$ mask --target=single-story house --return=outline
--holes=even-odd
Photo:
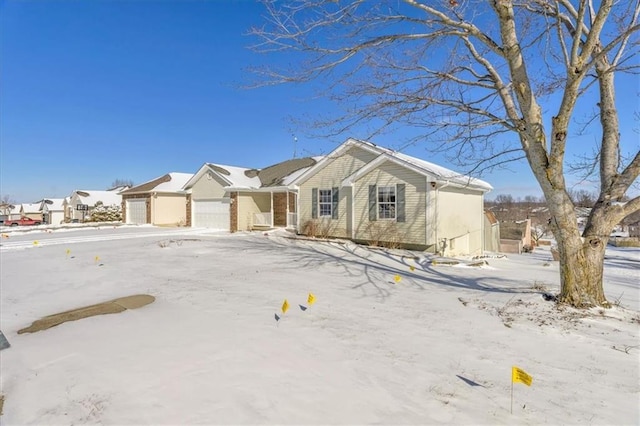
[[[68,197],[63,202],[66,222],[81,222],[90,217],[94,209],[97,205],[110,206],[120,206],[122,202],[122,198],[120,194],[121,187],[108,190],[76,190]]]
[[[57,224],[64,223],[65,217],[65,198],[52,198],[50,199],[46,198],[41,201],[40,206],[40,210],[43,216],[43,223],[50,224]]]
[[[486,182],[460,174],[435,164],[366,142],[354,139],[349,139],[305,171],[290,183],[298,188],[298,233],[344,238],[376,244],[385,243],[427,249],[447,256],[460,255],[478,255],[484,252],[484,195],[493,188]]]
[[[187,222],[187,197],[182,188],[193,176],[193,174],[172,172],[141,184],[121,191],[122,201],[123,222],[130,224],[145,224],[179,226],[185,226]]]
[[[27,217],[35,220],[42,221],[43,217],[42,212],[40,208],[42,203],[38,202],[36,203],[24,203],[20,205],[20,217]]]
[[[297,221],[297,188],[291,185],[294,179],[317,162],[317,158],[308,157],[288,160],[262,169],[253,169],[210,163],[205,163],[182,188],[187,194],[187,222],[189,226],[212,228],[234,232],[259,228],[284,227],[295,228]]]
[[[11,219],[11,220],[20,218],[20,212],[19,208],[12,204],[8,203],[0,203],[0,224],[7,220]]]

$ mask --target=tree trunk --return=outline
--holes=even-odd
[[[603,291],[603,263],[606,243],[599,238],[585,238],[583,243],[583,238],[568,237],[557,240],[560,259],[561,290],[558,301],[577,307],[609,306]]]

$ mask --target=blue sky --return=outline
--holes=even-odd
[[[349,136],[363,137],[352,132],[330,140],[309,139],[294,128],[289,119],[325,112],[331,107],[328,102],[313,98],[312,88],[302,86],[279,86],[248,90],[238,88],[247,81],[247,68],[269,60],[247,49],[252,40],[245,35],[250,27],[262,23],[262,8],[252,1],[0,1],[0,194],[19,202],[67,196],[75,189],[106,189],[116,179],[130,179],[139,184],[171,171],[194,173],[205,161],[258,168],[291,158],[295,149],[298,156],[326,153]],[[527,166],[515,166],[510,170],[482,176],[496,188],[489,198],[504,193],[520,196],[541,194]],[[405,153],[456,169],[442,158],[432,157],[423,146],[412,146]],[[402,134],[389,134],[372,141],[391,148],[400,147]],[[637,106],[636,89],[624,103]]]

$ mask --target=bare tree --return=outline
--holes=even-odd
[[[135,185],[134,184],[133,180],[129,179],[124,179],[118,178],[113,181],[111,185],[111,188],[116,188],[124,186],[132,187]]]
[[[623,205],[612,202],[621,199],[640,174],[640,151],[625,157],[620,151],[620,131],[615,80],[620,73],[637,71],[639,1],[590,0],[441,0],[348,1],[292,0],[285,2],[264,0],[268,16],[264,26],[250,31],[257,39],[255,50],[281,56],[289,52],[285,68],[269,67],[259,69],[264,84],[321,80],[331,98],[348,106],[332,128],[336,135],[364,122],[381,131],[393,125],[406,125],[423,130],[413,142],[428,141],[468,164],[475,164],[475,172],[524,157],[540,185],[550,211],[552,229],[560,254],[561,288],[560,301],[576,306],[608,306],[602,282],[605,245],[612,229],[624,217],[640,209],[640,197],[634,197]],[[578,103],[597,103],[592,125],[598,125],[602,134],[592,167],[600,183],[599,194],[583,233],[578,229],[574,207],[565,179],[565,152],[571,140],[569,131]],[[544,114],[552,115],[549,125],[544,119]]]

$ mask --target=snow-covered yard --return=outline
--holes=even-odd
[[[13,346],[0,352],[4,424],[625,424],[640,424],[640,318],[639,249],[608,249],[605,274],[608,298],[625,306],[586,312],[561,309],[544,300],[541,293],[558,291],[558,266],[544,248],[530,254],[488,259],[482,267],[434,265],[429,255],[372,249],[347,243],[294,240],[279,234],[210,234],[189,231],[121,238],[125,229],[104,230],[108,237],[92,240],[66,236],[34,244],[25,236],[23,245],[5,239],[1,248],[1,329]],[[116,314],[90,317],[31,334],[16,333],[43,316],[132,294],[147,294],[157,297],[153,304]],[[513,415],[511,411],[511,366],[518,366],[534,377],[532,387],[514,384]],[[291,308],[283,315],[280,306],[286,298]],[[315,295],[316,303],[307,304],[308,293]]]

